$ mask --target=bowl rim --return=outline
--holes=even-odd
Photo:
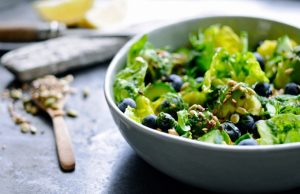
[[[119,110],[114,100],[114,97],[110,95],[112,92],[110,86],[113,81],[114,76],[113,72],[116,67],[118,67],[119,60],[124,56],[126,56],[129,48],[134,43],[145,34],[151,33],[161,29],[182,24],[183,23],[195,20],[198,20],[214,18],[232,18],[230,19],[239,18],[246,19],[259,20],[269,22],[276,23],[297,29],[300,31],[299,27],[280,21],[272,19],[259,17],[250,16],[226,15],[214,15],[212,16],[206,16],[194,17],[176,21],[165,24],[144,32],[136,35],[127,42],[117,53],[112,60],[109,65],[105,76],[104,85],[104,93],[106,101],[112,111],[114,111],[120,119],[124,120],[130,124],[136,126],[134,129],[140,130],[148,135],[155,136],[158,138],[164,139],[179,144],[184,144],[190,146],[212,150],[224,151],[231,152],[247,152],[247,153],[272,151],[273,152],[284,150],[300,149],[300,142],[289,143],[283,144],[270,145],[248,146],[242,146],[228,145],[208,143],[169,134],[148,128],[140,123],[138,123],[127,117],[126,117],[124,113]]]

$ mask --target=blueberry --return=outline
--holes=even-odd
[[[295,83],[288,83],[289,84],[286,84],[285,88],[285,92],[283,93],[287,94],[294,95],[299,95],[300,93],[300,89],[299,85],[298,85]]]
[[[242,134],[244,134],[248,132],[249,131],[251,131],[253,126],[255,122],[254,118],[250,115],[243,115],[241,116],[240,117],[238,124],[237,122],[237,127],[241,130]]]
[[[124,99],[118,104],[118,108],[123,112],[125,112],[126,108],[129,106],[133,108],[136,108],[136,104],[134,100],[130,98],[126,98]]]
[[[175,74],[171,74],[167,79],[166,81],[171,83],[172,87],[178,92],[179,92],[183,84],[183,81],[181,77]]]
[[[157,128],[157,121],[156,123],[157,119],[157,116],[155,115],[150,115],[146,116],[142,121],[142,124],[150,128],[155,129]]]
[[[241,143],[240,141],[238,145],[243,146],[251,146],[258,145],[257,141],[254,139],[245,139],[241,141]]]
[[[264,64],[265,66],[264,59],[259,53],[255,52],[254,55],[256,58],[256,59],[260,65],[261,69],[264,69]]]
[[[201,77],[198,77],[194,80],[198,83],[199,83],[203,82],[204,78],[200,76]]]
[[[241,133],[239,129],[231,122],[225,122],[221,124],[223,129],[224,129],[229,136],[230,138],[233,142],[237,140],[241,135]]]
[[[158,115],[157,122],[157,127],[161,129],[162,131],[167,132],[168,132],[168,129],[170,129],[174,127],[176,122],[174,118],[170,115],[170,114],[162,112]]]
[[[261,96],[268,97],[272,94],[272,89],[270,84],[266,83],[257,83],[254,88],[254,89],[257,94]]]

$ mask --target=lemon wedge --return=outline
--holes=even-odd
[[[95,6],[86,13],[84,17],[78,24],[80,27],[91,28],[96,28],[98,29],[112,26],[121,22],[125,17],[127,10],[127,1],[125,0],[113,0],[108,2],[108,4],[100,6]]]
[[[38,11],[41,16],[46,20],[51,21],[55,20],[56,21],[62,22],[68,25],[73,25],[77,23],[83,19],[87,11],[93,6],[94,0],[46,0],[44,1],[39,1],[34,4],[34,6]]]

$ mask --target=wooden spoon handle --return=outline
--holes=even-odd
[[[61,166],[63,170],[69,171],[74,169],[75,167],[75,160],[73,152],[72,145],[69,133],[68,134],[68,130],[64,120],[62,116],[56,116],[51,119],[53,119],[54,131],[56,139],[56,143],[59,160]]]

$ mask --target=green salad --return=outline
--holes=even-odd
[[[284,35],[276,40],[261,40],[255,48],[248,48],[248,33],[243,31],[238,34],[228,26],[216,24],[189,35],[189,44],[184,47],[173,50],[167,47],[163,48],[156,48],[150,43],[145,35],[132,45],[128,53],[126,65],[116,76],[113,87],[115,100],[119,108],[127,117],[152,129],[178,136],[200,141],[217,144],[240,145],[267,145],[300,142],[300,46],[290,37]]]

